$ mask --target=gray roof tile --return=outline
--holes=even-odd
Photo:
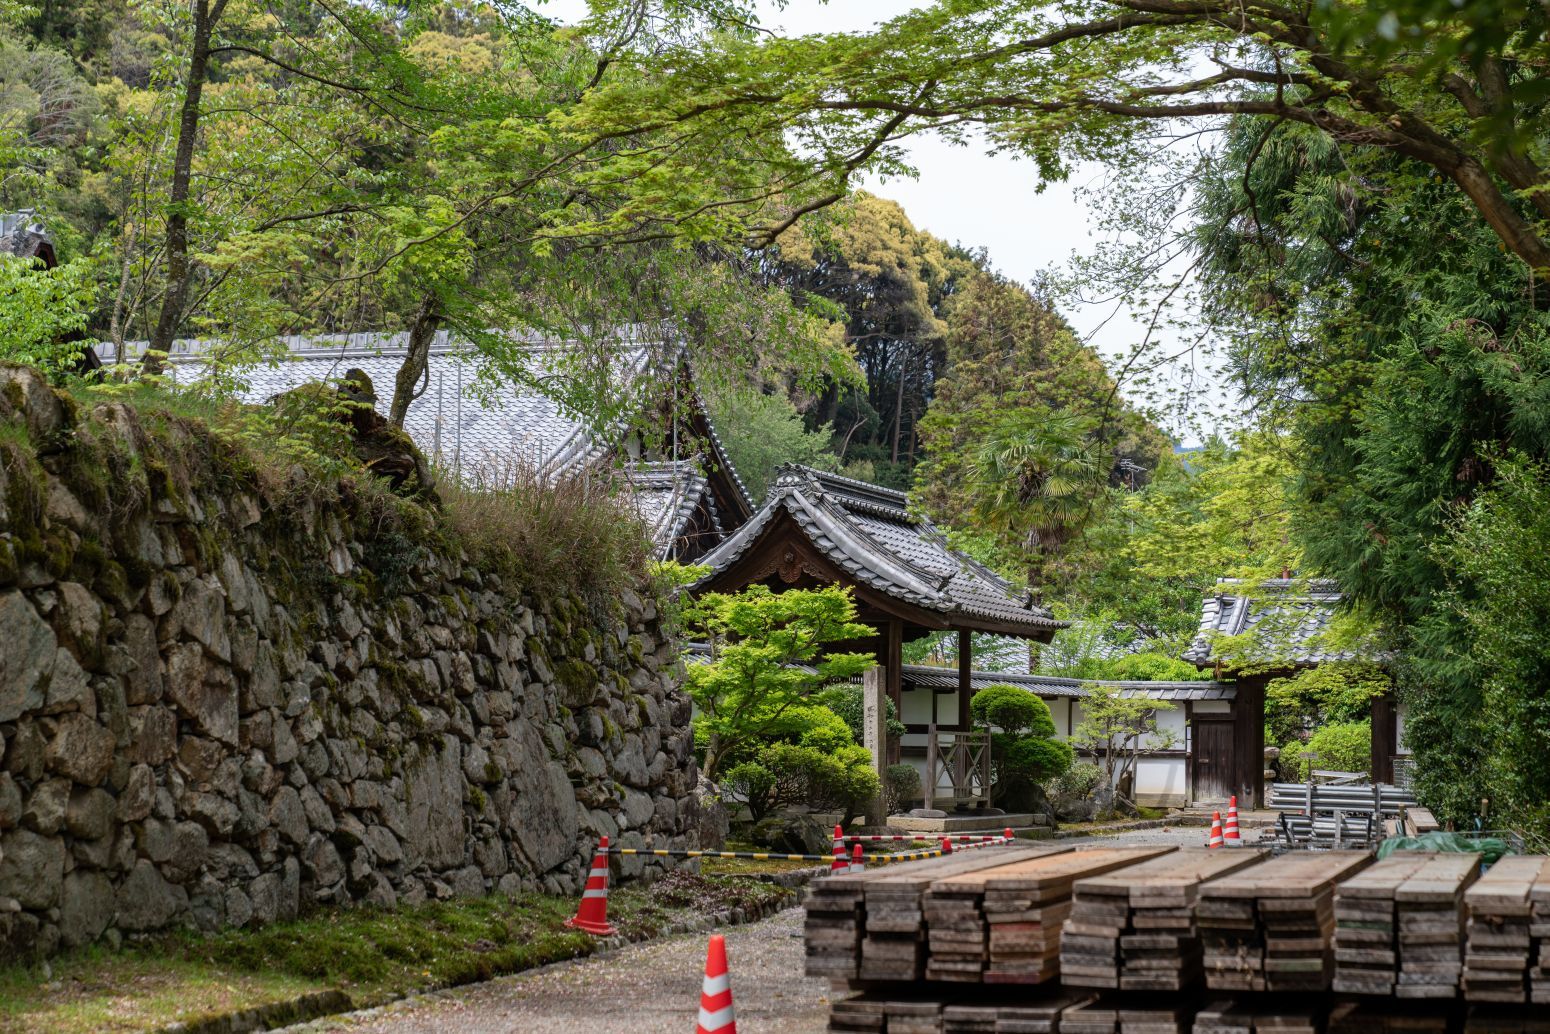
[[[1282,663],[1292,667],[1363,658],[1361,650],[1331,648],[1324,638],[1344,599],[1336,583],[1327,580],[1269,579],[1250,589],[1241,579],[1223,579],[1217,581],[1216,591],[1203,600],[1200,625],[1195,638],[1182,655],[1184,659],[1203,667],[1217,661],[1216,641],[1223,637],[1251,634],[1263,655],[1259,663]]]
[[[777,513],[790,513],[812,543],[832,562],[864,584],[904,602],[933,611],[1022,627],[1035,634],[1066,626],[984,566],[952,548],[928,519],[909,513],[905,494],[795,464],[778,468],[765,503],[751,520],[700,561],[718,571],[730,565],[755,543]]]
[[[441,331],[432,342],[425,390],[409,407],[404,427],[419,448],[439,467],[473,482],[485,476],[497,481],[517,464],[549,478],[579,473],[615,454],[618,435],[596,428],[593,423],[529,384],[479,382],[476,356],[450,332]],[[392,387],[407,347],[406,334],[361,333],[348,335],[284,338],[285,350],[276,362],[242,370],[238,376],[238,396],[251,403],[264,403],[307,382],[337,380],[351,368],[360,368],[371,378],[378,398],[377,409],[385,414],[392,398]],[[707,484],[697,458],[673,462],[624,464],[623,475],[632,492],[634,504],[661,555],[669,551],[706,492]],[[172,377],[187,380],[197,378],[208,351],[223,344],[214,340],[193,339],[176,341],[169,354]],[[552,373],[554,356],[574,345],[553,343],[525,337],[527,371],[535,382]],[[625,351],[626,364],[643,365],[648,351],[644,347]],[[130,343],[126,353],[143,349],[143,343]]]

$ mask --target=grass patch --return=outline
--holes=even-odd
[[[707,858],[702,860],[702,874],[709,876],[748,876],[760,874],[789,872],[809,869],[823,863],[781,860],[723,859]]]
[[[592,953],[597,941],[562,925],[575,911],[576,899],[538,895],[495,897],[429,904],[393,910],[366,908],[321,910],[304,918],[251,931],[229,931],[207,936],[183,934],[131,946],[116,954],[100,949],[70,954],[45,965],[0,969],[0,1031],[24,1034],[140,1031],[279,1001],[330,988],[343,989],[357,1006],[367,1006],[413,992],[464,984]],[[610,917],[622,934],[638,938],[656,935],[678,920],[786,901],[791,892],[758,881],[674,872],[648,887],[625,886],[610,893]]]
[[[518,575],[524,584],[553,592],[556,588],[604,594],[639,584],[651,558],[651,547],[639,516],[625,503],[616,485],[587,474],[546,479],[528,465],[513,462],[461,472],[462,478],[439,477],[446,526],[460,543],[485,567]]]
[[[200,382],[184,388],[165,378],[86,380],[72,378],[65,385],[89,441],[92,437],[91,408],[112,402],[132,409],[150,440],[147,456],[125,457],[142,467],[128,492],[126,478],[115,478],[105,503],[135,512],[154,495],[185,497],[202,489],[257,490],[281,515],[313,507],[343,509],[378,560],[391,570],[395,557],[411,566],[427,548],[453,554],[464,551],[478,568],[501,575],[518,588],[608,602],[624,587],[653,592],[648,571],[651,549],[644,523],[625,500],[622,482],[606,473],[551,479],[516,461],[497,466],[437,472],[440,506],[428,505],[419,494],[402,499],[366,467],[367,454],[382,442],[357,443],[349,425],[352,404],[341,401],[332,384],[309,384],[283,395],[272,405],[244,405],[218,385]],[[383,431],[382,435],[409,446],[402,432]]]

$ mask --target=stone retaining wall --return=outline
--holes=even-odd
[[[317,903],[364,901],[382,904],[500,891],[576,892],[599,833],[623,846],[700,847],[687,698],[679,688],[675,648],[660,628],[656,603],[627,591],[604,603],[578,598],[531,599],[447,550],[380,527],[342,482],[337,503],[293,485],[266,486],[249,471],[226,472],[224,449],[192,424],[148,425],[132,408],[112,402],[83,413],[28,369],[0,366],[0,959],[185,925],[208,929],[266,923]],[[664,859],[620,858],[624,876],[639,876]]]

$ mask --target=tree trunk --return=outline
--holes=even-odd
[[[194,22],[188,74],[179,122],[179,131],[167,208],[168,213],[164,242],[166,261],[166,284],[160,312],[143,363],[147,372],[160,373],[164,365],[159,355],[168,352],[183,318],[191,277],[188,255],[188,205],[191,183],[191,170],[199,129],[201,94],[207,76],[211,36],[225,9],[227,0],[194,0],[192,7]]]
[[[711,782],[716,782],[720,775],[720,768],[722,761],[721,739],[718,733],[712,732],[708,739],[705,753],[704,774],[705,778]]]
[[[421,383],[427,376],[429,349],[442,320],[440,303],[434,294],[426,294],[410,326],[407,353],[397,374],[388,420],[393,427],[402,428],[410,405],[425,390]]]

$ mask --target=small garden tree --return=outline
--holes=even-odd
[[[1041,699],[1025,690],[1009,685],[992,685],[976,693],[970,703],[971,716],[975,723],[987,727],[992,732],[992,764],[993,798],[1013,811],[1030,807],[1036,802],[1040,783],[1067,770],[1073,761],[1072,746],[1055,738],[1055,726],[1048,707]]]
[[[1133,777],[1138,757],[1142,752],[1168,749],[1174,744],[1174,734],[1158,728],[1157,715],[1160,711],[1174,709],[1174,704],[1139,696],[1124,696],[1118,687],[1090,682],[1084,687],[1089,694],[1080,701],[1084,717],[1074,730],[1072,742],[1077,748],[1091,752],[1103,776],[1102,785],[1112,788],[1118,801],[1121,787],[1127,777]]]
[[[1281,750],[1280,765],[1283,775],[1300,781],[1308,779],[1313,768],[1346,772],[1371,772],[1372,762],[1370,720],[1329,724],[1318,728],[1306,742],[1299,739],[1292,740]]]
[[[781,737],[774,742],[761,744],[748,759],[728,768],[722,785],[745,801],[755,823],[779,808],[802,804],[817,809],[833,809],[842,812],[845,824],[881,789],[867,750],[853,740],[849,727],[837,714],[823,706],[801,706],[790,708],[770,734]]]
[[[790,733],[790,713],[824,688],[861,673],[876,662],[870,653],[825,653],[827,645],[872,637],[875,629],[857,622],[855,603],[850,591],[837,587],[776,593],[759,584],[735,594],[708,593],[683,608],[682,619],[687,639],[710,644],[710,662],[688,664],[685,684],[698,710],[693,725],[706,776],[715,781],[738,760],[751,760],[756,748]],[[840,728],[848,738],[850,729],[840,720]]]

